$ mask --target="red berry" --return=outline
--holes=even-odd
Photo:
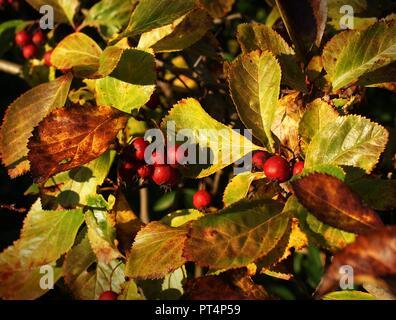
[[[299,161],[295,163],[293,167],[293,176],[299,174],[301,174],[303,172],[304,166],[304,161]]]
[[[152,164],[157,165],[161,165],[165,164],[166,160],[165,154],[161,151],[158,150],[153,152],[151,157],[152,163]]]
[[[264,164],[263,169],[266,176],[270,179],[277,180],[280,182],[284,182],[288,180],[290,178],[291,172],[289,164],[283,157],[279,156],[273,156],[268,159]]]
[[[31,38],[27,31],[23,30],[16,33],[15,39],[15,43],[20,46],[23,47],[30,43],[31,42]]]
[[[27,44],[29,45],[24,46],[22,50],[23,55],[25,58],[26,59],[31,59],[36,57],[37,53],[38,50],[36,46],[32,44]]]
[[[151,176],[153,172],[153,168],[152,166],[147,164],[142,164],[144,165],[139,166],[137,170],[137,173],[139,177],[145,179],[151,177]]]
[[[44,60],[45,66],[46,64],[49,68],[52,64],[51,61],[51,57],[53,50],[49,50],[51,51],[48,51],[45,53],[43,58]]]
[[[132,146],[133,146],[135,150],[134,155],[137,160],[143,161],[144,159],[145,151],[149,143],[142,138],[137,138],[132,142]]]
[[[129,162],[123,162],[120,167],[119,170],[120,177],[121,177],[123,181],[127,182],[131,182],[133,179],[135,171],[137,166],[135,163]]]
[[[209,206],[211,204],[212,198],[210,193],[205,190],[200,190],[196,192],[193,197],[193,206],[199,210]]]
[[[254,167],[260,170],[262,170],[265,162],[269,157],[270,156],[268,152],[262,151],[258,151],[253,154],[252,160]]]
[[[118,296],[118,294],[112,291],[105,291],[104,293],[103,291],[99,298],[99,300],[117,300]]]
[[[177,167],[177,165],[182,164],[184,163],[184,159],[185,153],[183,149],[179,145],[175,145],[171,147],[168,147],[167,152],[167,163],[171,165],[173,167]]]
[[[155,91],[151,96],[149,101],[146,104],[147,107],[151,109],[155,109],[159,104],[160,102],[158,94]]]
[[[178,183],[178,174],[177,170],[172,167],[168,165],[156,165],[154,169],[152,176],[153,181],[158,185],[170,185],[172,186]]]
[[[0,6],[4,6],[6,4],[6,0],[0,0]]]
[[[35,32],[32,37],[32,42],[38,46],[43,44],[45,41],[45,34],[40,30],[39,30]]]

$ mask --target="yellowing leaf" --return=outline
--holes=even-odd
[[[80,32],[76,32],[64,38],[56,47],[51,55],[51,63],[58,69],[73,69],[73,73],[77,76],[84,77],[93,77],[98,70],[100,65],[100,58],[102,51],[95,41],[85,34]]]
[[[245,266],[264,256],[270,252],[279,242],[288,228],[289,222],[289,217],[288,213],[282,212],[282,207],[279,203],[269,200],[255,200],[253,201],[241,201],[232,205],[216,214],[210,214],[192,223],[190,230],[184,253],[185,257],[201,266],[207,266],[213,269],[230,269]]]
[[[376,300],[374,296],[368,293],[359,291],[349,290],[346,290],[342,291],[338,291],[329,293],[322,297],[322,300]]]
[[[338,113],[327,103],[319,98],[309,104],[299,124],[299,133],[306,143],[308,144],[315,135],[315,134],[319,132],[328,124],[332,122],[338,117]]]
[[[83,221],[83,216],[82,209],[67,211],[44,211],[39,200],[32,207],[24,221],[24,225],[22,229],[20,239],[15,241],[13,245],[5,249],[0,255],[0,276],[1,280],[0,293],[0,297],[4,299],[34,299],[44,294],[47,290],[40,289],[39,284],[39,279],[44,275],[40,273],[40,267],[54,263],[59,258],[72,247],[78,230]],[[54,268],[54,276],[58,279],[60,275],[59,270]]]
[[[171,24],[158,28],[142,34],[138,46],[140,48],[151,48],[156,52],[163,52],[180,51],[190,46],[202,38],[211,27],[212,25],[212,19],[204,10],[196,9],[178,19]]]
[[[226,187],[224,191],[223,198],[223,202],[226,207],[247,197],[247,195],[252,182],[255,180],[261,179],[265,177],[264,173],[260,172],[244,172],[233,177]]]
[[[198,0],[198,5],[202,7],[208,11],[210,15],[214,17],[215,18],[221,18],[225,16],[231,10],[235,0]]]
[[[241,24],[238,26],[237,37],[238,41],[241,45],[242,51],[245,54],[258,49],[265,51],[269,51],[274,54],[279,61],[282,71],[282,83],[300,91],[306,92],[307,90],[305,83],[305,79],[302,71],[298,64],[295,52],[278,33],[268,26],[256,23],[252,23],[248,24]]]
[[[197,100],[190,98],[182,100],[172,108],[168,115],[162,120],[161,128],[166,131],[168,122],[173,125],[168,126],[168,130],[170,134],[176,134],[181,130],[186,129],[184,132],[189,139],[191,144],[198,144],[201,150],[208,151],[212,157],[211,161],[207,164],[197,165],[186,165],[185,168],[181,168],[186,175],[191,177],[200,178],[208,176],[217,171],[242,158],[250,152],[254,150],[262,149],[254,144],[248,139],[242,135],[228,127],[218,122],[205,112]]]
[[[132,14],[127,27],[123,35],[126,36],[133,36],[171,23],[175,20],[186,14],[194,8],[195,4],[195,0],[141,0]]]
[[[113,260],[122,256],[117,247],[118,243],[116,239],[116,230],[114,226],[114,223],[110,218],[108,205],[101,195],[97,196],[91,196],[87,202],[90,210],[85,213],[85,219],[88,229],[88,237],[91,247],[99,262],[108,263]]]
[[[73,19],[76,11],[79,5],[79,0],[27,0],[28,3],[37,10],[39,11],[43,5],[48,5],[52,7],[54,11],[54,17],[55,21],[61,23],[65,22],[74,25]]]
[[[340,54],[334,69],[333,82],[334,89],[339,89],[357,80],[363,75],[390,64],[396,60],[396,20],[383,20],[371,26],[365,30],[360,32],[359,36],[348,42]]]
[[[368,174],[372,170],[378,161],[381,154],[384,150],[388,139],[388,133],[386,129],[379,125],[363,117],[352,115],[339,117],[324,127],[323,129],[316,133],[306,151],[305,167],[308,168],[318,165],[324,164],[353,166],[363,168]]]
[[[277,61],[270,52],[253,51],[238,57],[230,66],[228,72],[229,85],[232,98],[242,121],[248,129],[252,130],[254,136],[258,138],[270,151],[274,151],[274,141],[272,137],[271,127],[275,116],[280,91],[281,69]]]
[[[53,81],[40,85],[30,90],[21,96],[10,105],[6,112],[0,132],[0,151],[3,164],[7,167],[9,175],[14,178],[28,171],[30,166],[27,157],[29,151],[27,145],[34,127],[51,111],[56,108],[64,105],[68,94],[72,78],[72,74],[68,74]],[[29,113],[29,117],[25,116]]]
[[[111,106],[125,112],[130,113],[135,109],[138,109],[148,102],[155,89],[156,77],[154,56],[152,52],[135,49],[124,49],[119,60],[117,67],[112,70],[111,74],[101,79],[96,80],[96,95],[97,104]]]
[[[124,269],[124,265],[115,259],[109,263],[97,262],[95,255],[91,249],[88,237],[85,236],[80,243],[73,247],[66,256],[63,266],[64,279],[74,298],[84,300],[97,300],[102,292],[111,290],[117,293],[120,293],[121,287],[125,281]]]
[[[127,261],[126,270],[126,275],[131,278],[148,279],[156,279],[164,277],[168,273],[178,268],[184,264],[185,260],[182,256],[184,245],[187,235],[187,230],[184,228],[173,228],[158,222],[151,222],[140,231],[136,237]]]
[[[126,114],[110,107],[97,106],[87,107],[73,106],[73,107],[57,109],[45,118],[33,132],[33,137],[30,138],[28,146],[30,150],[28,157],[31,164],[31,170],[33,176],[38,183],[46,180],[51,176],[57,173],[78,167],[98,157],[106,151],[115,138],[119,130],[125,127],[128,118]]]

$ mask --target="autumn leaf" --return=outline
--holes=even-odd
[[[125,127],[128,116],[124,113],[110,107],[101,106],[85,107],[75,106],[71,107],[58,109],[54,111],[43,120],[33,131],[33,137],[30,138],[28,146],[29,150],[28,158],[31,164],[31,171],[35,181],[40,182],[47,180],[49,177],[57,173],[78,167],[98,157],[106,151],[116,136],[119,130]]]
[[[383,224],[376,212],[364,205],[361,199],[350,187],[340,180],[332,176],[318,173],[313,173],[291,182],[294,192],[301,204],[305,207],[321,221],[331,226],[355,233],[365,233],[382,227]]]
[[[178,228],[173,228],[165,225],[159,222],[151,222],[138,232],[127,261],[126,270],[127,277],[142,279],[157,279],[178,268],[184,264],[185,260],[182,256],[184,245],[187,235],[187,229],[182,227]]]
[[[316,293],[321,296],[337,288],[340,282],[341,273],[339,272],[341,267],[347,265],[352,267],[355,283],[360,283],[369,279],[375,279],[389,277],[394,277],[396,274],[396,227],[392,226],[388,226],[370,233],[358,237],[355,242],[351,244],[335,255],[330,266],[326,272],[318,288]]]
[[[190,229],[184,252],[184,256],[189,260],[194,262],[201,266],[208,266],[214,269],[230,269],[245,266],[269,253],[279,242],[288,228],[289,222],[289,216],[287,212],[282,212],[282,205],[272,200],[258,200],[250,201],[244,200],[230,206],[216,214],[209,214],[198,220],[193,222]]]
[[[9,175],[14,178],[23,174],[28,171],[30,167],[27,157],[29,151],[27,145],[33,130],[46,115],[56,108],[62,107],[65,103],[73,77],[71,72],[50,82],[42,84],[29,90],[13,102],[8,108],[4,117],[0,132],[0,151],[3,164],[7,167]],[[27,113],[30,117],[25,117]]]

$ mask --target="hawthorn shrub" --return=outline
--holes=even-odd
[[[46,1],[28,0],[0,4],[2,10],[18,10],[22,17],[0,23],[0,69],[23,77],[31,87],[7,107],[0,130],[0,150],[2,163],[11,179],[24,175],[33,182],[28,189],[19,191],[34,200],[24,219],[20,237],[0,254],[0,297],[4,299],[37,299],[48,291],[41,281],[49,267],[58,291],[79,299],[277,299],[310,298],[331,299],[382,299],[395,297],[393,282],[396,274],[396,227],[392,226],[396,205],[394,111],[387,128],[380,124],[380,112],[364,112],[371,92],[389,91],[391,98],[396,86],[396,18],[393,1],[348,1],[356,17],[345,17],[337,0],[266,1],[200,0],[150,0],[50,1],[54,7],[55,29],[40,31],[38,10]],[[162,150],[152,148],[157,141],[149,132],[161,132],[165,141]],[[170,133],[190,132],[189,140],[170,141]],[[2,200],[2,208],[24,212],[22,206]],[[198,164],[190,155],[207,150],[207,160]],[[348,21],[353,23],[352,30],[341,30]],[[236,129],[251,129],[251,137]]]

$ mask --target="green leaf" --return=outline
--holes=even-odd
[[[316,133],[320,132],[327,125],[332,122],[338,117],[338,113],[326,102],[318,98],[309,104],[300,122],[299,127],[299,133],[304,140],[305,143],[309,144]]]
[[[144,279],[158,279],[163,277],[168,273],[178,268],[184,264],[185,260],[182,256],[184,245],[187,235],[187,230],[184,228],[173,228],[165,225],[159,222],[152,222],[140,230],[136,237],[126,264],[126,276],[133,278]]]
[[[83,22],[83,25],[87,25],[97,27],[101,34],[108,38],[112,37],[115,34],[120,32],[123,27],[127,25],[130,16],[134,7],[138,1],[136,0],[101,0],[91,7],[88,12]]]
[[[157,199],[153,205],[153,210],[157,212],[166,210],[172,207],[174,204],[176,200],[177,196],[177,191],[170,191],[172,192],[167,192],[159,198]]]
[[[341,53],[345,47],[345,45],[349,43],[356,42],[360,34],[360,32],[356,30],[346,30],[335,35],[328,41],[324,47],[322,54],[322,58],[323,66],[332,79],[334,76],[336,65]]]
[[[95,77],[100,65],[100,57],[103,51],[93,39],[81,32],[76,32],[64,38],[55,48],[51,56],[51,63],[58,69],[73,69],[74,74],[79,77]]]
[[[216,214],[210,214],[192,223],[184,253],[185,257],[201,266],[205,266],[214,269],[230,269],[245,266],[266,255],[277,245],[288,228],[290,221],[289,216],[287,212],[282,212],[282,204],[271,200],[261,200],[247,201],[243,200],[230,206]]]
[[[129,21],[129,24],[124,32],[123,36],[134,36],[153,29],[158,28],[171,23],[182,16],[186,14],[194,8],[195,4],[195,0],[140,0]]]
[[[118,293],[121,291],[121,285],[125,282],[124,265],[116,260],[113,260],[108,263],[97,262],[94,252],[92,250],[87,236],[85,236],[82,241],[71,249],[66,256],[63,266],[64,279],[66,284],[69,288],[74,298],[82,300],[91,300],[98,299],[101,293],[105,291],[111,290]]]
[[[205,215],[201,212],[197,210],[193,209],[185,209],[183,210],[178,210],[174,212],[168,214],[161,219],[161,222],[172,227],[179,227],[191,221],[195,221],[204,216]]]
[[[327,1],[323,0],[302,0],[297,2],[293,0],[276,0],[276,4],[289,35],[295,45],[298,52],[301,58],[305,59],[315,46],[319,48],[326,25],[327,15]]]
[[[203,10],[199,9],[195,9],[184,16],[178,19],[171,24],[158,28],[142,34],[138,46],[140,48],[151,48],[156,52],[166,52],[179,51],[189,47],[203,37],[212,26],[212,18]]]
[[[101,195],[96,196],[92,196],[88,198],[87,203],[90,209],[85,213],[85,219],[88,229],[88,236],[92,249],[96,255],[98,262],[108,263],[113,260],[122,256],[117,248],[116,235],[116,230],[110,219],[108,212],[109,208],[108,204]]]
[[[104,78],[96,80],[97,103],[100,105],[110,105],[122,111],[129,113],[133,110],[139,108],[148,102],[155,89],[156,76],[154,55],[150,52],[136,49],[125,49],[117,66],[110,75]]]
[[[48,5],[52,7],[54,11],[54,18],[56,22],[63,23],[70,23],[73,27],[74,25],[73,19],[80,2],[77,0],[27,0],[28,3],[34,8],[39,11],[43,5]]]
[[[301,229],[308,237],[310,242],[321,248],[334,252],[343,248],[347,245],[355,241],[356,235],[330,226],[320,221],[298,202],[297,198],[294,195],[288,198],[284,211],[289,210],[299,220]]]
[[[274,150],[274,141],[272,137],[271,128],[274,118],[277,106],[280,91],[281,69],[277,61],[270,52],[253,51],[238,57],[230,66],[228,74],[229,85],[232,98],[242,121],[246,127],[253,130],[253,135],[263,142],[270,152]]]
[[[175,124],[175,128],[168,126],[168,130],[170,134],[177,134],[179,130],[187,129],[186,135],[190,140],[190,144],[198,144],[201,150],[209,151],[213,157],[209,164],[205,165],[186,165],[186,167],[181,169],[186,176],[197,178],[206,177],[219,170],[240,159],[252,151],[262,149],[254,144],[246,138],[230,128],[218,122],[205,112],[198,101],[192,98],[182,100],[172,108],[168,115],[163,120],[161,126],[163,130],[167,130],[167,123],[171,122]]]
[[[291,182],[294,193],[297,197],[300,203],[321,221],[334,227],[347,231],[357,233],[366,233],[383,227],[383,223],[375,211],[365,206],[359,196],[351,190],[349,186],[335,177],[326,174],[314,173],[295,180]]]
[[[28,151],[27,144],[33,130],[46,115],[56,108],[64,105],[67,97],[72,79],[72,74],[67,74],[52,81],[38,86],[30,90],[22,95],[9,106],[4,117],[0,132],[0,151],[3,164],[7,167],[9,175],[14,178],[28,171],[30,166],[27,157]],[[29,113],[29,117],[25,116]]]
[[[298,64],[294,50],[286,42],[278,33],[268,26],[256,23],[251,23],[247,24],[242,24],[238,25],[237,38],[241,46],[243,54],[245,54],[258,49],[265,51],[269,51],[274,54],[279,61],[282,71],[282,83],[287,85],[299,91],[307,92],[304,75]]]
[[[40,289],[39,284],[39,279],[45,274],[40,274],[40,267],[46,265],[53,263],[72,247],[78,230],[83,221],[83,214],[81,209],[66,211],[46,211],[42,209],[39,199],[32,207],[25,219],[20,238],[7,248],[0,255],[0,275],[2,282],[0,289],[0,297],[4,299],[34,299],[44,294],[47,290]],[[54,268],[54,275],[57,280],[60,275],[59,270]]]
[[[237,175],[229,182],[224,191],[223,198],[223,202],[225,206],[228,206],[243,199],[247,196],[251,183],[255,180],[265,178],[264,173],[260,172],[244,172]]]
[[[318,165],[324,164],[353,166],[363,168],[368,174],[374,168],[386,146],[388,138],[388,133],[386,129],[379,125],[363,117],[352,115],[339,117],[319,131],[313,138],[306,151],[305,167],[308,168]]]
[[[388,65],[396,60],[396,20],[385,20],[377,23],[371,26],[367,29],[361,32],[358,37],[354,38],[355,41],[349,42],[340,53],[335,66],[332,82],[335,90],[339,89],[357,80],[362,76],[368,73]]]
[[[25,28],[29,23],[28,21],[21,20],[17,19],[19,20],[9,20],[4,22],[0,24],[0,57],[4,55],[15,43],[15,33]]]
[[[115,155],[115,151],[107,151],[107,152],[83,166],[69,171],[60,173],[46,182],[45,187],[52,187],[57,186],[57,188],[60,192],[57,196],[57,202],[65,208],[72,208],[78,205],[87,205],[88,198],[96,193],[97,186],[101,185],[104,181],[108,174]]]
[[[343,291],[338,291],[329,293],[322,297],[322,300],[376,300],[374,296],[368,293],[359,291],[350,290],[347,290]]]

